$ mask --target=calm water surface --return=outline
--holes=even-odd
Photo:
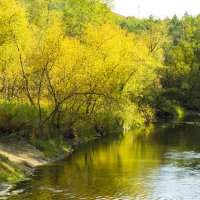
[[[17,185],[12,192],[12,196],[7,199],[18,200],[72,200],[84,199],[88,200],[93,199],[105,200],[114,199],[118,200],[141,199],[189,199],[196,200],[200,199],[200,125],[189,123],[162,123],[139,134],[136,132],[131,132],[117,138],[106,138],[84,144],[75,152],[73,156],[62,161],[37,168],[29,180]]]

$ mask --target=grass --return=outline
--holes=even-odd
[[[16,101],[12,101],[0,100],[0,126],[3,131],[10,131],[8,132],[15,130],[21,130],[38,126],[39,121],[38,120],[38,114],[35,108],[32,106],[26,103],[20,103]]]
[[[69,152],[70,148],[70,144],[67,142],[57,138],[47,139],[37,139],[31,142],[24,139],[16,132],[13,132],[13,133],[6,136],[0,137],[1,141],[4,145],[8,144],[12,146],[11,151],[11,152],[17,150],[20,145],[24,145],[23,146],[22,150],[21,148],[19,149],[25,153],[27,147],[28,149],[37,157],[37,155],[40,157],[42,154],[36,154],[39,152],[35,151],[34,152],[34,146],[44,154],[44,158],[58,158],[62,156],[62,155],[66,155],[66,152]],[[23,163],[16,163],[10,160],[6,157],[4,155],[0,154],[0,184],[3,183],[14,184],[21,181],[26,179],[27,175],[30,174],[30,170],[29,165],[27,165]],[[29,144],[32,144],[33,148],[30,148]],[[28,158],[25,158],[25,162],[26,160]]]
[[[34,146],[39,150],[44,153],[45,157],[50,158],[54,158],[63,152],[69,152],[70,148],[70,146],[68,142],[66,141],[55,139],[46,139],[48,140],[43,139],[39,139],[35,141],[31,144]]]
[[[0,183],[2,183],[4,182],[13,184],[18,182],[24,180],[26,175],[26,169],[21,166],[18,164],[12,162],[7,158],[4,156],[0,154]]]

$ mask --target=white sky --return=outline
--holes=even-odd
[[[148,17],[152,14],[153,16],[162,18],[167,17],[165,16],[171,17],[175,14],[180,17],[181,16],[187,11],[188,13],[192,15],[196,15],[200,13],[200,0],[115,0],[115,8],[112,10],[117,13],[126,16],[147,17]],[[139,12],[139,4],[140,6],[140,15]]]

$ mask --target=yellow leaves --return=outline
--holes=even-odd
[[[102,69],[100,71],[106,73],[103,75],[108,76],[112,74],[112,73],[116,74],[115,72],[119,69],[123,62],[126,62],[126,57],[128,45],[128,42],[124,32],[117,27],[114,26],[109,24],[105,24],[105,25],[98,27],[90,25],[87,27],[86,32],[83,39],[86,44],[89,53],[88,62],[94,70]]]
[[[80,42],[74,39],[69,38],[65,38],[61,43],[60,47],[60,51],[57,59],[54,66],[51,71],[51,75],[52,75],[54,81],[58,83],[56,87],[57,88],[58,86],[58,90],[60,90],[64,92],[69,91],[72,89],[68,87],[71,85],[78,85],[81,81],[83,85],[82,77],[84,76],[84,72],[81,64],[83,59],[84,54],[83,53],[83,48],[80,44]]]
[[[50,62],[57,58],[55,58],[59,53],[61,44],[63,40],[64,35],[61,29],[60,28],[59,24],[53,24],[45,33],[43,36],[43,40],[42,41],[41,40],[39,45],[42,47],[43,56],[45,56],[46,61],[48,58],[48,62]]]
[[[17,91],[17,89],[22,83],[22,78],[20,62],[21,57],[21,61],[26,59],[27,56],[31,47],[32,39],[32,35],[30,30],[28,26],[28,18],[27,20],[28,15],[26,12],[24,5],[20,4],[13,0],[9,1],[4,0],[0,0],[0,55],[1,53],[0,62],[0,67],[3,71],[4,81],[8,86],[8,91],[10,87],[14,92],[14,87]]]
[[[49,26],[50,26],[55,23],[61,22],[63,17],[63,14],[61,9],[56,9],[59,8],[60,8],[63,3],[63,1],[61,0],[49,0],[51,1],[43,0],[29,0],[27,1],[26,2],[26,6],[28,11],[30,15],[31,25],[33,25],[37,27],[41,30],[43,29],[44,30]],[[20,0],[22,1],[24,0]]]
[[[29,28],[28,27],[28,20],[27,18],[28,14],[26,13],[25,6],[22,5],[13,0],[9,1],[4,0],[0,0],[0,26],[1,24],[0,33],[0,53],[1,55],[0,62],[5,63],[0,67],[6,66],[6,71],[7,75],[9,78],[13,76],[13,74],[16,74],[15,78],[16,77],[20,77],[20,61],[19,57],[21,56],[22,59],[25,60],[31,48],[32,40],[32,34]]]
[[[168,41],[169,43],[169,38],[167,36],[167,27],[166,22],[162,21],[164,22],[158,23],[153,23],[153,22],[149,24],[149,29],[144,31],[143,30],[142,37],[143,39],[147,45],[148,49],[149,49],[149,53],[153,55],[155,59],[162,63],[163,59],[163,47]]]
[[[27,13],[26,13],[24,5],[18,4],[13,0],[10,1],[2,0],[0,2],[0,22],[1,26],[0,35],[1,33],[3,37],[6,42],[13,41],[14,39],[21,43],[21,44],[26,41],[26,43],[28,42],[27,39],[28,39],[27,34],[30,34],[27,27],[28,27]]]
[[[77,109],[81,114],[85,112],[87,116],[91,113],[101,114],[107,112],[114,116],[126,117],[128,125],[135,120],[135,116],[138,116],[138,121],[143,122],[142,115],[142,111],[139,111],[136,103],[130,102],[129,93],[134,93],[135,97],[143,95],[143,91],[157,79],[155,71],[158,67],[154,57],[150,54],[147,42],[142,38],[133,34],[129,34],[115,25],[108,23],[101,25],[88,24],[85,28],[85,33],[80,37],[73,37],[67,36],[63,30],[62,24],[55,15],[55,20],[51,20],[53,13],[53,9],[48,11],[51,13],[44,13],[47,21],[43,23],[35,12],[30,14],[35,17],[32,23],[28,22],[26,10],[24,6],[18,4],[13,0],[10,5],[4,0],[0,0],[0,4],[4,5],[5,9],[0,11],[0,23],[4,25],[6,31],[0,33],[4,37],[7,42],[3,56],[0,61],[1,68],[4,66],[4,61],[6,61],[7,71],[7,79],[11,81],[13,74],[16,74],[17,81],[25,94],[28,91],[35,104],[40,108],[44,104],[52,105],[52,111],[57,106],[65,112],[66,109],[71,110]],[[152,111],[148,108],[145,108],[145,113],[150,116]],[[26,91],[24,91],[23,83],[26,83]],[[47,4],[42,0],[38,2]],[[13,15],[12,21],[9,17]],[[44,27],[40,28],[42,23]],[[122,107],[124,109],[121,114]],[[1,52],[2,44],[0,50]]]
[[[123,53],[125,54],[127,50],[128,47],[130,46],[128,41],[129,41],[125,34],[125,32],[117,27],[110,24],[105,24],[101,26],[98,26],[88,25],[86,32],[83,38],[83,39],[93,52],[93,53],[97,53],[96,52],[102,56],[102,58],[109,54],[109,56],[115,56],[115,59],[113,58],[117,63],[122,57]]]

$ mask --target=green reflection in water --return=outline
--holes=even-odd
[[[19,192],[19,194],[12,195],[9,199],[18,200],[28,199],[33,200],[53,200],[76,199],[160,199],[164,198],[179,199],[198,199],[200,195],[200,126],[184,123],[166,123],[153,126],[147,129],[127,133],[119,137],[105,138],[87,143],[83,145],[75,152],[73,156],[65,160],[52,164],[37,168],[30,180],[20,184],[15,188],[13,192]]]

